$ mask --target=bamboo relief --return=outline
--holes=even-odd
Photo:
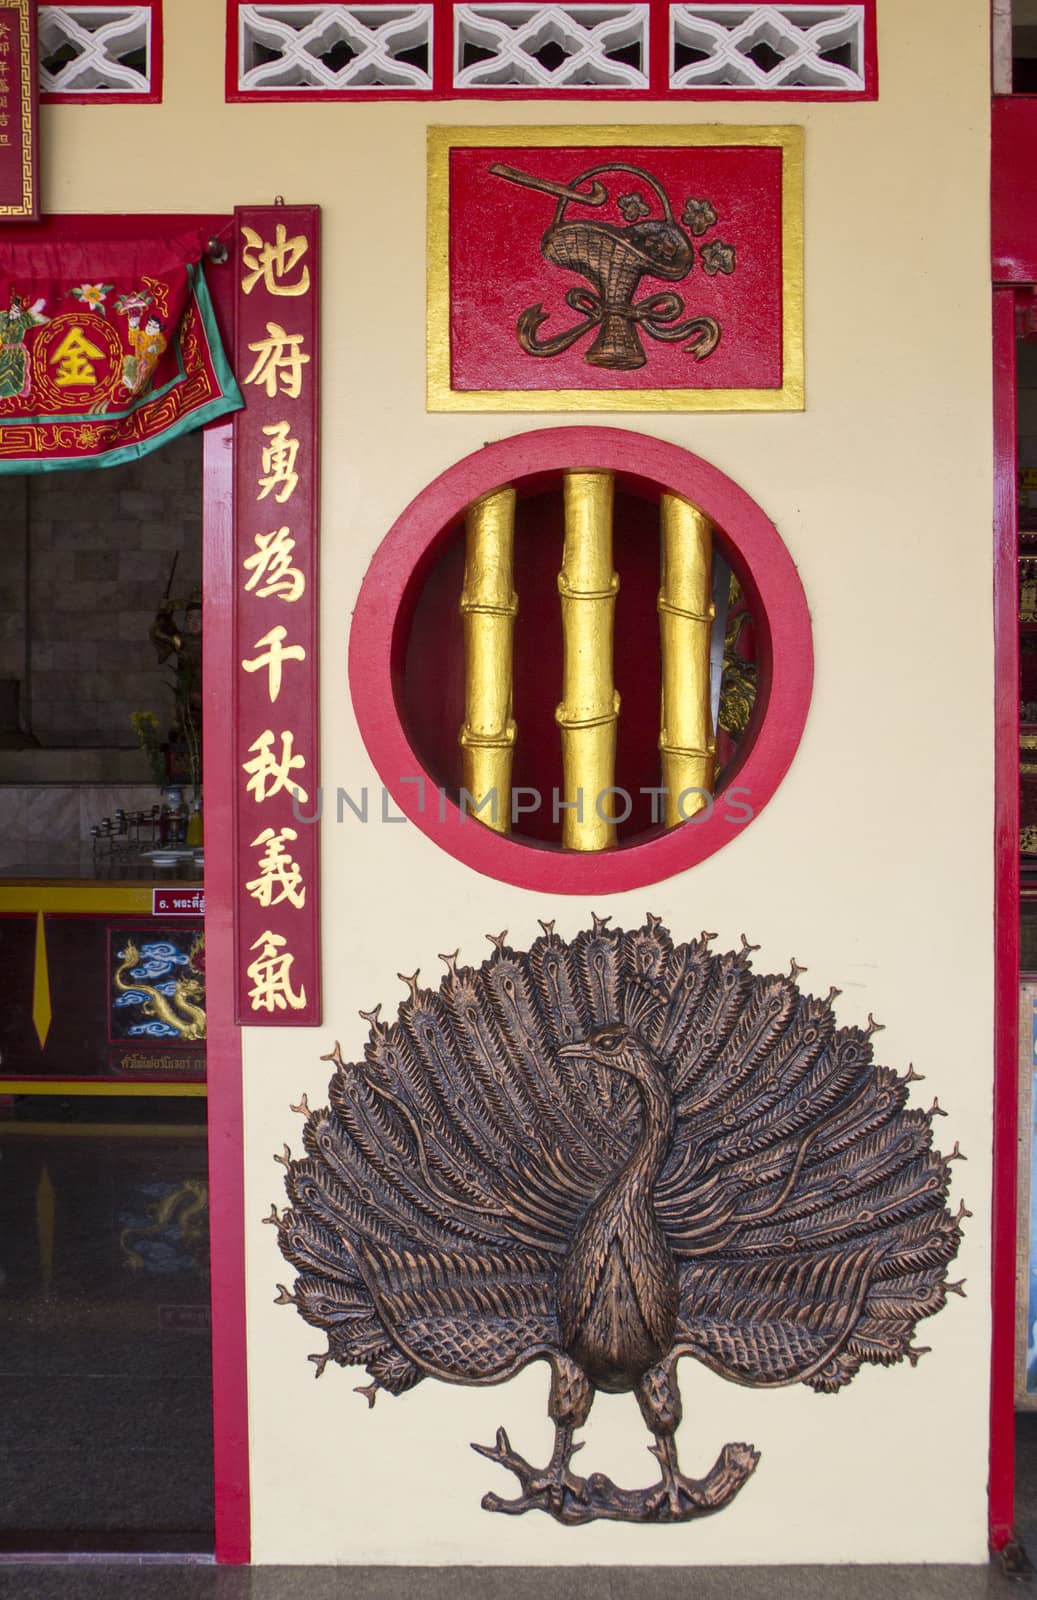
[[[616,844],[615,810],[607,793],[614,783],[617,730],[620,702],[613,680],[613,625],[619,578],[613,569],[613,476],[607,472],[572,472],[564,474],[565,530],[562,569],[558,579],[563,631],[563,699],[556,712],[562,738],[564,809],[562,813],[562,843],[566,848],[593,852]]]
[[[513,634],[518,605],[513,576],[515,490],[508,485],[480,498],[469,507],[466,517],[466,562],[460,610],[463,618],[465,653],[465,720],[460,734],[463,782],[473,811],[492,829],[506,834],[510,829],[512,759],[516,733],[512,710]]]
[[[572,469],[563,473],[564,541],[558,584],[563,647],[562,696],[556,712],[562,748],[561,842],[565,849],[592,853],[617,845],[615,774],[620,697],[614,683],[614,621],[620,579],[613,565],[614,477],[609,471]],[[711,634],[715,613],[713,598],[713,528],[706,514],[679,495],[663,492],[660,502],[661,585],[658,598],[661,693],[659,745],[664,793],[663,821],[668,828],[689,820],[708,805],[716,782],[716,749],[711,690]],[[465,719],[460,735],[466,809],[499,833],[510,832],[512,762],[517,734],[512,712],[514,631],[518,607],[514,571],[516,491],[507,485],[473,501],[466,514],[466,562],[461,604],[465,649]]]
[[[660,744],[666,825],[671,827],[701,811],[715,785],[715,743],[710,701],[710,637],[715,610],[712,600],[712,526],[703,512],[676,494],[664,494],[661,501],[661,586],[658,601],[662,667]]]

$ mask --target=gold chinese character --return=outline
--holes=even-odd
[[[292,771],[306,767],[305,757],[292,754],[294,737],[292,731],[281,731],[281,755],[279,760],[272,748],[275,738],[273,731],[267,728],[249,748],[250,752],[256,752],[253,760],[242,764],[244,771],[250,775],[247,787],[259,804],[283,790],[293,793],[297,802],[307,803],[308,793],[290,778]]]
[[[303,909],[307,892],[299,865],[284,847],[285,840],[295,841],[298,837],[296,830],[283,826],[279,831],[267,827],[252,842],[252,849],[265,845],[265,852],[258,864],[259,876],[246,884],[249,894],[266,909],[288,900],[295,908]]]
[[[262,430],[269,438],[269,443],[262,447],[262,470],[265,475],[260,478],[261,491],[257,497],[258,501],[265,498],[274,488],[280,486],[274,498],[280,504],[286,503],[298,484],[298,475],[293,471],[300,442],[289,434],[289,425],[285,420],[271,425],[264,425]]]
[[[258,597],[265,598],[274,595],[287,602],[297,601],[305,591],[305,575],[291,564],[291,556],[296,544],[286,525],[268,533],[255,535],[256,553],[245,558],[243,565],[251,574],[244,587],[248,591],[255,590]]]
[[[301,984],[297,994],[293,991],[290,970],[295,958],[285,948],[287,939],[267,929],[250,947],[251,951],[259,950],[260,954],[245,970],[253,985],[249,993],[251,1009],[268,1011],[304,1008],[306,1003],[305,987]]]
[[[277,223],[274,244],[266,243],[260,234],[245,225],[241,230],[246,242],[242,250],[242,258],[249,271],[242,279],[241,288],[246,295],[250,294],[258,280],[262,278],[267,292],[279,296],[301,296],[309,292],[310,278],[308,267],[304,266],[294,284],[284,281],[308,250],[308,239],[303,235],[287,238],[284,224]]]
[[[264,667],[268,668],[269,676],[268,688],[271,704],[278,699],[282,682],[282,666],[284,661],[293,660],[300,662],[306,660],[306,650],[300,645],[283,646],[288,631],[279,624],[257,641],[254,648],[268,647],[265,653],[252,660],[242,660],[241,665],[246,672],[253,673]]]
[[[105,353],[88,340],[81,328],[72,327],[49,360],[49,364],[59,366],[55,382],[57,386],[95,386],[99,381],[91,360],[104,359]]]
[[[257,360],[244,382],[265,386],[268,397],[273,398],[277,394],[279,381],[282,389],[289,398],[297,399],[301,393],[302,367],[310,362],[310,356],[301,352],[304,334],[289,334],[278,324],[266,322],[268,338],[248,344],[248,349],[257,353]]]

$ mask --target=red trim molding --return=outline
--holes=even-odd
[[[1037,97],[1025,96],[994,97],[991,109],[991,248],[993,281],[1031,286],[1037,282]]]
[[[234,1019],[236,976],[234,941],[234,861],[231,847],[237,786],[233,742],[227,735],[227,708],[233,704],[235,672],[232,626],[235,574],[233,544],[233,423],[220,423],[206,431],[204,445],[203,574],[203,636],[223,646],[207,649],[203,677],[204,778],[206,850],[207,1045],[215,1522],[215,1554],[220,1563],[246,1563],[250,1558],[248,1411],[246,1364],[244,1168],[241,1036]]]
[[[996,289],[993,298],[994,372],[994,482],[995,804],[994,852],[995,990],[992,1235],[992,1330],[990,1428],[989,1532],[991,1549],[997,1554],[1014,1542],[1014,1423],[1018,1089],[1019,938],[1018,649],[1015,290]]]
[[[534,890],[570,894],[618,892],[654,883],[685,870],[732,841],[771,798],[792,761],[806,721],[813,678],[811,631],[806,600],[795,566],[775,527],[745,491],[706,461],[676,446],[630,431],[600,427],[566,427],[531,431],[490,445],[454,464],[423,491],[401,515],[375,554],[361,588],[350,637],[349,668],[351,692],[362,738],[387,790],[401,811],[448,854],[489,877]],[[405,735],[394,695],[411,593],[434,553],[473,499],[506,482],[532,490],[545,476],[576,466],[612,471],[630,484],[670,489],[699,505],[717,526],[719,542],[731,553],[754,615],[761,662],[770,662],[769,674],[761,672],[754,737],[734,780],[725,792],[751,815],[737,815],[718,801],[710,813],[651,839],[601,854],[583,855],[518,842],[491,831],[446,800],[437,804],[435,780],[423,770]]]

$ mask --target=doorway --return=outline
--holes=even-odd
[[[121,769],[96,807],[101,842],[82,832],[78,850],[56,848],[57,802],[35,808],[34,861],[27,861],[28,818],[21,838],[0,837],[0,937],[7,936],[2,982],[22,1036],[0,1041],[0,1208],[8,1247],[0,1261],[0,1316],[5,1322],[5,1412],[12,1425],[0,1499],[0,1551],[155,1552],[231,1561],[249,1559],[244,1339],[239,1040],[225,987],[230,963],[229,884],[205,874],[205,945],[200,901],[175,907],[180,943],[156,940],[157,890],[175,885],[183,872],[119,858],[120,851],[145,843],[146,818],[126,824],[114,814],[134,811],[115,790],[142,777]],[[232,424],[220,422],[172,447],[191,456],[206,623],[217,642],[229,638]],[[183,1021],[175,980],[200,968],[216,995],[200,1042],[149,1031],[155,1013],[141,1005],[122,1030],[111,1003],[129,988],[166,993]],[[218,842],[228,826],[231,774],[220,770],[226,751],[227,674],[218,645],[208,655],[201,690],[215,735],[204,755],[207,835]],[[60,218],[18,233],[54,242],[178,230],[187,223],[227,229],[223,218]],[[208,283],[227,347],[233,289],[214,269]],[[123,548],[137,557],[149,546],[141,506],[128,506],[140,528],[124,531]],[[54,474],[91,495],[114,470]],[[69,987],[76,946],[96,981]],[[45,752],[54,730],[37,714],[27,726]],[[213,1115],[207,1118],[206,1066],[220,1081]],[[148,675],[143,666],[129,693],[134,702]],[[169,500],[161,495],[157,521],[169,520]],[[122,493],[149,493],[149,487],[127,482]]]

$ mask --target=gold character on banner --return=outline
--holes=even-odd
[[[244,586],[246,591],[255,591],[260,599],[275,596],[287,602],[296,602],[305,593],[305,575],[290,563],[296,543],[286,525],[267,533],[256,534],[254,540],[258,551],[244,559],[243,565],[251,574]]]
[[[268,826],[252,842],[252,848],[266,847],[258,865],[259,876],[245,884],[249,894],[266,909],[286,901],[300,910],[305,906],[306,890],[300,866],[285,847],[285,841],[295,841],[298,837],[297,831],[287,826],[277,830]]]
[[[105,359],[105,352],[97,348],[86,336],[81,328],[74,327],[64,336],[48,363],[59,368],[54,382],[58,387],[73,386],[95,386],[99,380],[91,361]]]
[[[298,484],[298,476],[294,469],[300,442],[290,435],[288,421],[281,421],[271,425],[264,425],[262,431],[269,437],[269,443],[262,447],[262,470],[264,475],[259,478],[260,490],[257,499],[262,500],[276,488],[275,500],[280,504],[285,503],[291,496]]]
[[[295,770],[305,768],[306,762],[303,756],[293,754],[294,734],[289,730],[280,733],[281,746],[280,758],[274,751],[275,735],[272,729],[266,729],[248,749],[255,754],[253,760],[242,764],[243,770],[249,774],[248,791],[252,793],[258,804],[285,790],[294,795],[297,803],[306,803],[309,798],[307,791],[294,781],[291,775]]]
[[[248,296],[261,277],[268,293],[277,296],[302,296],[309,292],[310,284],[309,268],[304,266],[295,281],[290,283],[286,281],[308,250],[309,242],[304,234],[288,239],[284,223],[277,223],[273,243],[266,242],[259,233],[244,224],[241,229],[245,242],[242,251],[242,259],[248,271],[241,281],[242,291]]]
[[[257,359],[244,381],[265,387],[268,398],[277,396],[278,385],[289,398],[298,399],[301,392],[303,366],[310,362],[310,355],[301,352],[305,334],[290,334],[277,323],[266,322],[268,338],[249,343],[248,349],[257,353]]]
[[[254,1011],[263,1010],[268,1011],[305,1008],[306,1002],[305,988],[301,983],[297,994],[292,988],[291,969],[295,957],[286,950],[287,939],[267,929],[251,946],[251,950],[261,952],[245,971],[253,986],[249,993],[250,1006]]]
[[[266,666],[269,674],[268,690],[271,704],[277,701],[282,684],[282,666],[285,661],[303,661],[307,658],[305,648],[300,645],[283,645],[288,632],[283,625],[277,625],[255,642],[254,648],[267,647],[266,652],[252,660],[242,660],[241,665],[244,671],[252,674]]]

